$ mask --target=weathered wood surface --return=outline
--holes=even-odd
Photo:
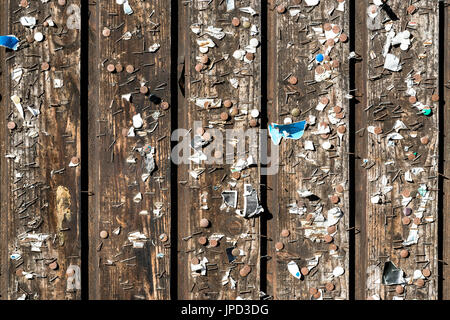
[[[80,1],[75,0],[62,7],[55,2],[29,1],[27,7],[19,7],[20,1],[1,1],[1,35],[14,34],[22,41],[17,51],[2,49],[2,60],[0,124],[1,162],[1,208],[0,241],[1,255],[0,290],[2,299],[52,299],[79,299],[81,295],[80,286],[80,230],[79,226],[80,180],[81,165],[71,167],[72,157],[80,158],[80,30],[79,19]],[[36,28],[24,27],[18,20],[23,16],[36,18]],[[23,116],[10,99],[15,95],[20,98],[23,109]],[[45,36],[41,42],[32,39],[39,31]],[[23,75],[13,80],[12,75],[15,70]],[[15,128],[11,130],[6,126],[10,122],[15,122]],[[56,26],[43,25],[51,18]],[[12,254],[17,254],[20,258],[12,259]],[[48,62],[49,69],[42,66]],[[56,83],[62,81],[61,87]]]
[[[348,42],[338,40],[340,34],[349,34],[349,11],[347,2],[341,12],[337,0],[321,1],[316,7],[309,7],[300,1],[291,1],[285,4],[286,12],[279,13],[279,2],[269,4],[269,39],[272,43],[269,54],[269,66],[274,66],[269,75],[277,76],[269,86],[269,123],[282,124],[288,116],[293,122],[308,120],[308,125],[301,140],[282,140],[280,144],[280,167],[277,175],[268,177],[268,205],[272,218],[268,222],[268,253],[271,258],[268,262],[268,294],[277,299],[347,299],[349,294],[348,279],[349,274],[348,259],[348,222],[349,213],[348,190],[348,123],[349,103],[346,97],[349,87]],[[292,260],[303,273],[300,280],[289,273],[287,264]],[[342,216],[337,223],[331,223],[332,219],[330,210],[342,210]],[[317,70],[330,73],[325,80],[315,81]],[[328,100],[322,112],[315,108],[324,97]],[[316,63],[315,56],[320,53],[326,56],[324,63]],[[302,198],[297,191],[309,191],[315,196]],[[305,149],[305,141],[311,141],[314,145],[314,151]],[[333,277],[333,271],[343,267],[344,273]],[[326,133],[318,134],[321,125],[330,130]],[[274,247],[279,241],[285,245],[281,251]],[[333,146],[328,150],[322,148],[327,141]],[[289,230],[289,236],[282,236],[283,230]],[[296,76],[298,83],[289,81]],[[295,108],[301,111],[295,115]],[[335,230],[327,229],[334,225]],[[294,15],[296,9],[301,11]]]
[[[170,299],[170,249],[172,238],[170,231],[171,203],[170,190],[170,157],[171,107],[164,108],[164,102],[170,103],[170,75],[171,67],[170,47],[171,10],[170,1],[129,1],[133,14],[125,14],[124,7],[113,1],[98,1],[90,5],[89,40],[90,74],[89,102],[89,299]],[[143,122],[142,127],[132,119],[140,113]],[[154,148],[155,169],[151,169],[151,148]],[[161,46],[156,52],[149,52],[154,43]],[[111,64],[117,68],[111,74],[106,68]],[[147,94],[139,92],[143,85],[149,89]],[[103,230],[108,233],[107,239],[100,236]],[[104,35],[105,27],[111,31],[109,36]],[[133,66],[134,70],[127,71],[127,66]],[[134,240],[133,235],[143,238]],[[127,94],[131,94],[131,99],[127,100]],[[116,67],[120,63],[123,70]]]
[[[254,299],[259,299],[259,224],[259,217],[248,219],[239,216],[235,213],[236,209],[244,210],[244,184],[250,184],[259,193],[259,166],[253,166],[243,170],[237,180],[232,178],[231,163],[256,153],[257,145],[253,144],[251,149],[243,137],[238,136],[238,144],[245,142],[247,154],[233,154],[232,139],[226,137],[225,129],[247,130],[251,121],[250,112],[253,108],[260,110],[260,47],[256,49],[253,61],[249,62],[238,60],[233,57],[235,50],[244,49],[249,45],[252,38],[259,39],[260,34],[251,35],[252,27],[244,28],[244,20],[260,29],[260,15],[251,15],[237,10],[243,7],[250,7],[260,14],[260,1],[235,1],[236,8],[228,13],[225,1],[204,1],[194,0],[186,3],[181,0],[180,11],[183,25],[180,30],[180,38],[183,43],[184,53],[180,53],[180,66],[180,76],[185,85],[184,101],[180,101],[179,127],[192,132],[184,134],[184,141],[191,141],[199,128],[203,128],[214,138],[210,145],[214,143],[219,146],[225,139],[227,143],[222,152],[226,159],[220,164],[220,154],[216,154],[218,162],[209,164],[204,161],[199,164],[189,161],[185,164],[179,166],[178,227],[178,298],[183,299]],[[223,201],[220,193],[227,190],[236,190],[238,194],[237,208],[221,208]],[[197,263],[196,259],[208,259],[206,275],[198,275],[191,271],[191,262]],[[197,40],[212,39],[216,45],[205,54],[200,53]],[[221,41],[206,33],[208,26],[222,28],[226,35]],[[196,98],[213,98],[222,100],[219,106],[207,105],[196,106]],[[231,264],[225,251],[229,248],[237,248],[241,252]],[[209,60],[200,73],[195,68],[199,63],[201,58],[207,56]],[[205,169],[197,180],[189,173],[197,169]],[[199,227],[202,218],[208,219],[211,225],[207,228]],[[251,272],[245,276],[240,275],[241,270],[247,266],[251,267]],[[234,17],[240,18],[240,26],[234,27],[231,22]],[[221,235],[218,246],[213,248],[215,235]],[[232,100],[233,108],[224,107],[225,100]],[[205,236],[208,240],[207,245],[201,245],[198,240]],[[191,28],[195,24],[201,29],[197,36]],[[212,159],[213,151],[204,149],[208,159]],[[237,79],[238,88],[233,88],[230,79]],[[228,120],[221,120],[220,115],[224,112],[229,115]],[[235,107],[240,113],[235,116],[229,114]],[[223,140],[217,133],[223,133]]]
[[[442,125],[439,127],[444,129],[442,144],[444,153],[442,154],[443,160],[443,207],[441,215],[442,219],[442,229],[443,233],[440,235],[442,238],[443,252],[442,261],[440,261],[442,267],[443,287],[443,292],[442,299],[446,300],[450,300],[450,237],[448,236],[450,233],[450,218],[448,214],[450,210],[450,126],[447,125],[450,123],[450,71],[449,63],[450,59],[450,47],[448,44],[450,40],[450,24],[448,23],[450,16],[450,6],[442,4],[444,12],[443,16],[445,23],[441,31],[443,31],[443,42],[445,45],[445,51],[442,50],[440,54],[444,54],[443,65],[440,70],[443,70],[442,78],[444,83],[443,88],[444,92],[441,92],[441,98],[440,109],[442,112],[443,118],[440,119]]]
[[[357,160],[367,173],[366,190],[365,231],[360,238],[366,238],[365,253],[366,278],[364,279],[366,292],[362,298],[369,299],[415,299],[424,300],[437,298],[437,252],[438,146],[438,102],[432,101],[434,94],[438,94],[437,88],[438,74],[438,16],[438,5],[436,1],[414,1],[415,11],[411,14],[407,12],[407,6],[404,1],[389,1],[389,5],[399,20],[388,21],[386,11],[378,7],[370,7],[369,1],[365,1],[366,10],[373,8],[378,13],[372,25],[366,14],[366,26],[362,25],[356,30],[367,35],[361,39],[367,43],[367,50],[360,53],[367,66],[365,77],[365,105],[361,106],[367,114],[364,136],[355,138],[367,140],[367,153]],[[410,34],[411,44],[405,51],[394,44],[387,52],[401,58],[401,71],[390,71],[383,67],[385,59],[382,53],[389,33],[385,28],[391,24],[394,35],[407,30]],[[382,281],[384,266],[389,260],[403,270],[406,281],[405,285],[385,285]],[[421,113],[419,103],[430,106],[432,111],[431,116],[426,116]],[[418,229],[418,242],[406,240]],[[406,207],[413,209],[408,219],[404,213]],[[423,172],[414,172],[415,168],[423,168]],[[408,172],[412,174],[412,181],[408,182]],[[410,96],[417,96],[416,104]],[[424,269],[430,271],[430,276]],[[405,82],[409,77],[410,83]]]

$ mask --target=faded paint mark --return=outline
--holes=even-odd
[[[62,224],[64,220],[69,221],[71,217],[71,213],[70,209],[71,203],[71,196],[68,188],[62,186],[58,186],[56,192],[56,212],[57,218],[58,236],[60,240],[59,242],[60,246],[64,245],[64,233],[58,230],[62,229]]]

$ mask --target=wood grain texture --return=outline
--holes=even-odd
[[[270,123],[282,124],[288,116],[293,122],[308,120],[308,125],[301,140],[282,140],[280,146],[280,166],[278,174],[268,177],[268,205],[271,218],[268,222],[268,253],[270,257],[267,268],[268,294],[279,300],[347,299],[349,294],[348,226],[349,222],[348,179],[349,169],[348,150],[349,101],[346,97],[349,87],[348,42],[337,41],[331,46],[325,42],[324,28],[339,27],[331,38],[338,37],[340,33],[349,34],[349,6],[345,3],[343,11],[337,9],[338,1],[321,1],[316,7],[309,7],[302,1],[272,1],[268,8],[269,20],[269,60],[269,78],[269,94],[268,114]],[[291,260],[300,268],[308,267],[308,273],[299,279],[290,274],[287,265]],[[336,230],[327,231],[327,223],[332,220],[329,210],[342,210],[342,216],[335,226]],[[325,67],[330,76],[323,81],[315,81],[316,67]],[[321,98],[328,98],[327,105],[322,111],[315,109]],[[327,56],[324,63],[316,63],[315,58],[319,52]],[[317,134],[322,123],[331,130],[326,134]],[[313,197],[301,197],[297,190],[312,192]],[[334,277],[333,272],[339,266],[345,271],[342,275]],[[314,145],[314,151],[305,149],[305,141],[311,141]],[[285,247],[281,250],[276,250],[274,245],[281,241]],[[332,243],[326,243],[325,238],[329,233],[333,236]],[[333,147],[328,150],[321,146],[328,141]],[[284,5],[287,11],[280,14],[278,5]],[[290,236],[282,237],[282,230],[289,230]],[[301,111],[297,116],[291,114],[296,107]],[[298,83],[290,83],[290,77],[297,77]],[[338,196],[338,202],[333,204],[331,196]],[[337,127],[346,129],[338,134]],[[340,64],[331,67],[333,62]],[[313,261],[318,258],[317,266]]]
[[[235,1],[236,9],[227,13],[225,1],[215,1],[211,2],[194,0],[188,3],[180,2],[180,15],[184,24],[180,29],[180,39],[185,52],[180,52],[180,71],[181,81],[185,83],[185,101],[180,101],[179,127],[187,130],[192,129],[192,135],[185,137],[189,142],[198,128],[194,126],[197,122],[211,134],[218,145],[226,140],[228,145],[222,150],[228,160],[224,163],[200,164],[189,162],[179,166],[178,221],[178,298],[183,299],[259,299],[259,217],[248,219],[238,216],[235,208],[220,208],[223,202],[220,194],[226,190],[235,190],[239,193],[237,209],[244,210],[244,184],[250,184],[259,193],[259,165],[242,170],[240,179],[234,181],[231,177],[231,164],[239,158],[247,158],[250,153],[258,156],[257,144],[250,145],[242,137],[238,137],[239,142],[245,142],[245,149],[249,153],[239,155],[229,150],[232,139],[226,137],[225,129],[247,130],[250,122],[250,109],[260,109],[261,80],[260,75],[260,48],[256,49],[253,62],[249,63],[235,59],[232,55],[235,50],[246,48],[252,38],[260,39],[260,35],[251,35],[251,30],[243,27],[244,19],[260,29],[260,15],[252,16],[237,9],[244,7],[250,7],[260,14],[260,1]],[[208,50],[209,63],[201,73],[194,69],[202,55],[196,40],[208,38],[205,32],[208,26],[222,28],[226,35],[221,41],[209,36],[217,46]],[[191,260],[196,257],[200,260],[208,259],[206,275],[193,275],[191,271]],[[222,105],[227,98],[233,102],[233,106],[238,108],[240,114],[235,117],[231,116],[225,121],[220,120],[221,112],[231,112]],[[212,98],[223,99],[219,108],[203,107],[195,106],[196,98]],[[226,252],[226,248],[238,248],[242,253],[230,264]],[[217,247],[211,247],[210,243],[214,234],[222,236]],[[199,168],[205,169],[198,179],[193,178],[189,172]],[[245,277],[240,276],[240,271],[245,265],[250,266],[251,272]],[[199,224],[203,217],[210,221],[210,228],[201,228]],[[196,35],[189,27],[196,23],[201,29],[200,36]],[[231,26],[232,17],[239,17],[241,24],[237,27]],[[209,242],[205,247],[198,242],[200,237],[207,237]],[[238,81],[238,88],[233,88],[229,81],[234,78]],[[208,126],[223,134],[222,139],[218,134],[208,130]],[[236,280],[236,287],[232,288],[232,282]]]
[[[442,43],[447,44],[446,49],[442,48],[440,54],[444,54],[444,64],[443,68],[444,72],[442,76],[444,83],[444,92],[440,92],[441,100],[440,107],[442,111],[443,117],[442,121],[444,130],[441,143],[443,144],[444,153],[441,155],[443,158],[443,193],[443,204],[442,215],[443,221],[441,221],[443,228],[443,242],[443,262],[441,260],[443,281],[443,292],[442,299],[446,300],[450,300],[450,237],[448,236],[450,232],[450,219],[447,213],[449,212],[450,208],[450,126],[447,125],[450,123],[450,67],[449,61],[450,57],[450,47],[448,44],[450,40],[450,24],[448,23],[450,15],[450,6],[447,5],[441,9],[444,10],[444,19],[445,23],[443,29],[444,33],[443,35],[444,39]]]
[[[89,299],[170,299],[170,248],[172,238],[170,234],[171,201],[170,190],[170,154],[171,106],[164,110],[164,102],[170,102],[171,43],[170,39],[171,11],[170,1],[128,1],[134,13],[125,15],[123,6],[112,1],[98,1],[90,5],[89,40],[90,71],[89,102],[89,231]],[[154,148],[154,170],[148,169],[145,162],[151,152],[149,147]],[[108,64],[121,64],[124,70],[110,73],[107,69]],[[133,123],[133,117],[140,114],[143,121],[141,129]],[[155,53],[149,50],[156,43],[161,47]],[[141,86],[147,86],[149,91],[146,95],[140,92]],[[108,37],[103,36],[104,27],[112,31]],[[133,242],[133,234],[141,236],[141,241]],[[100,238],[101,231],[109,232],[107,238]],[[130,74],[126,69],[129,65],[135,68]],[[129,130],[134,131],[135,136],[129,136]],[[142,176],[151,172],[150,177]]]
[[[424,300],[437,298],[437,219],[438,175],[437,171],[438,159],[438,103],[432,101],[432,94],[437,93],[438,69],[438,4],[434,1],[421,0],[414,3],[416,10],[412,15],[407,12],[408,4],[403,1],[389,1],[389,6],[399,19],[393,22],[393,29],[397,33],[409,30],[412,41],[408,51],[402,51],[397,44],[388,51],[401,59],[402,71],[392,72],[384,68],[384,59],[382,52],[388,34],[385,29],[387,15],[384,10],[379,8],[379,20],[382,24],[369,30],[361,28],[361,32],[366,31],[367,51],[361,53],[368,66],[365,83],[367,94],[365,110],[368,118],[364,137],[359,138],[367,141],[367,160],[360,159],[360,165],[364,167],[367,175],[365,224],[367,243],[365,257],[367,263],[365,299],[415,299]],[[396,293],[396,285],[383,285],[381,279],[383,273],[384,265],[387,261],[393,262],[397,267],[402,269],[407,279],[403,294]],[[423,116],[415,104],[410,103],[406,80],[409,74],[416,81],[413,86],[418,101],[432,108],[432,116]],[[412,209],[411,219],[420,218],[420,223],[411,221],[408,225],[402,223],[404,206]],[[424,278],[424,286],[419,286],[413,272],[420,274],[425,267],[431,271],[431,276]],[[394,128],[396,121],[402,121],[407,127],[397,131],[404,138],[400,140],[390,139],[390,134],[397,132]],[[419,239],[417,244],[404,243],[413,230],[418,230]],[[414,168],[424,168],[422,173],[412,174],[413,182],[407,182],[405,174]],[[381,128],[383,132],[376,134],[369,132],[370,126]],[[427,186],[426,195],[420,195],[418,191],[422,184]],[[402,250],[409,250],[409,256],[405,258],[400,257]],[[423,136],[430,140],[426,145],[421,143]],[[371,198],[380,194],[380,204]],[[409,196],[413,197],[410,203],[403,202]],[[416,28],[409,22],[416,22]],[[424,41],[430,41],[430,45],[426,45]],[[365,1],[367,9],[369,2]]]
[[[2,299],[59,300],[81,298],[80,284],[72,281],[74,277],[79,277],[80,257],[80,230],[79,226],[80,178],[81,165],[70,166],[72,157],[80,157],[80,26],[76,24],[79,18],[80,0],[68,1],[67,6],[59,6],[56,2],[42,3],[38,1],[31,2],[27,8],[19,8],[19,1],[2,1],[1,6],[1,34],[14,34],[22,41],[17,51],[2,49],[2,105],[0,109],[1,173],[1,260],[2,264],[0,287]],[[36,17],[37,23],[34,29],[23,26],[18,20],[24,16]],[[10,99],[14,95],[20,97],[24,112],[23,116]],[[39,31],[44,35],[43,41],[27,41],[27,37],[33,37]],[[13,81],[12,76],[14,70],[22,70],[22,76]],[[50,17],[54,22],[54,27],[43,26],[44,21]],[[6,125],[10,120],[16,124],[15,129],[9,130]],[[44,72],[40,65],[46,61],[51,68]],[[59,79],[63,81],[61,88],[54,83]],[[20,258],[12,260],[11,254],[19,254]],[[35,109],[35,116],[29,108]]]

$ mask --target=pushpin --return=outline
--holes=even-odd
[[[316,61],[320,63],[321,62],[324,60],[324,55],[320,53],[316,55]]]
[[[36,32],[34,35],[34,40],[39,42],[43,41],[44,37],[44,35],[40,32]]]

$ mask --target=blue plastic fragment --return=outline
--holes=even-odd
[[[277,145],[279,144],[282,138],[298,140],[303,136],[306,124],[306,121],[296,122],[291,124],[281,125],[273,123],[268,126],[270,136],[274,144]]]
[[[16,37],[12,35],[8,35],[6,36],[0,36],[0,46],[2,46],[13,50],[17,50],[19,39]]]
[[[324,59],[324,55],[322,54],[317,54],[316,59],[317,62],[322,62]]]

